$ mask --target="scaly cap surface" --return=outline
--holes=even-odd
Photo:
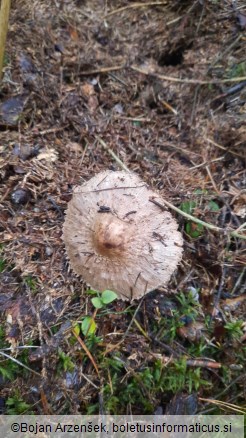
[[[82,276],[85,281],[93,288],[99,291],[107,289],[115,291],[121,299],[126,300],[138,299],[148,292],[160,286],[166,285],[181,259],[183,240],[176,221],[168,211],[163,211],[149,200],[153,195],[160,203],[162,199],[145,184],[137,174],[120,171],[105,171],[98,174],[81,186],[75,188],[73,196],[68,205],[63,231],[63,237],[71,266],[76,273]]]

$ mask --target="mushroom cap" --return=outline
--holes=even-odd
[[[182,257],[182,250],[183,241],[181,233],[177,230],[178,224],[168,211],[163,211],[149,199],[154,196],[157,201],[161,202],[160,196],[148,188],[147,184],[136,174],[123,171],[105,171],[98,174],[81,186],[75,188],[72,199],[69,203],[63,228],[63,237],[72,269],[95,289],[101,291],[108,289],[116,292],[122,300],[131,300],[140,298],[145,294],[158,287],[167,284]]]

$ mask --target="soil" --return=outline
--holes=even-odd
[[[16,394],[38,413],[88,413],[93,405],[98,410],[110,412],[109,398],[114,396],[113,382],[103,359],[118,356],[126,365],[121,374],[121,383],[126,389],[131,377],[147,368],[154,360],[161,359],[164,367],[177,356],[190,360],[191,366],[200,370],[202,378],[213,383],[209,389],[203,384],[191,391],[195,407],[192,412],[204,412],[214,406],[208,399],[223,399],[229,406],[215,405],[219,412],[229,412],[232,403],[242,406],[246,388],[241,356],[245,343],[245,324],[239,339],[229,340],[226,334],[226,324],[241,321],[245,315],[246,258],[245,253],[246,177],[245,167],[246,125],[246,10],[244,2],[182,0],[136,3],[125,0],[79,0],[35,1],[19,0],[12,3],[3,81],[0,90],[0,191],[1,293],[0,297],[1,323],[6,352],[23,363],[20,346],[28,347],[25,360],[29,370],[21,368],[14,378],[0,378],[1,398],[3,404]],[[72,195],[73,188],[105,169],[120,170],[124,166],[137,173],[169,203],[222,230],[217,231],[189,221],[181,214],[173,211],[185,240],[183,260],[168,287],[149,294],[140,302],[126,303],[117,300],[96,315],[85,283],[73,273],[69,266],[61,236],[65,210]],[[186,297],[190,290],[199,295],[200,308],[195,322],[188,319],[176,330],[176,338],[168,341],[152,332],[152,326],[171,315],[167,310],[180,304],[176,297],[183,293]],[[186,385],[179,391],[158,389],[149,396],[150,406],[141,408],[133,401],[125,404],[125,413],[174,412],[175,399],[179,398],[182,408],[191,395]],[[98,343],[90,348],[84,333],[74,333],[72,327],[80,322],[86,314],[96,318]],[[202,340],[207,345],[214,344],[221,353],[205,359],[203,354],[192,356],[189,348]],[[66,366],[62,354],[71,359],[73,366]],[[237,230],[241,237],[231,236],[231,230]],[[112,394],[103,393],[107,384]],[[231,376],[225,381],[225,368]],[[210,332],[204,325],[209,318]],[[6,358],[2,357],[0,365],[4,366]]]

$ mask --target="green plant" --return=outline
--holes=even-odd
[[[34,412],[30,410],[31,406],[30,404],[26,403],[20,395],[19,391],[16,391],[13,395],[6,400],[6,414],[11,415],[17,415],[24,414],[30,415]]]
[[[182,357],[182,358],[175,360],[170,366],[168,372],[164,373],[162,377],[162,385],[164,385],[165,389],[171,391],[175,393],[184,389],[186,389],[190,394],[193,390],[197,391],[201,385],[206,386],[212,386],[207,380],[202,379],[201,374],[201,368],[187,368],[187,363],[186,358]]]
[[[218,212],[220,209],[219,205],[213,200],[207,200],[203,201],[203,197],[208,197],[208,192],[205,190],[198,189],[194,191],[195,200],[191,200],[181,203],[180,208],[183,212],[188,214],[193,215],[194,209],[198,207],[211,212]],[[190,221],[185,222],[185,230],[188,235],[193,238],[199,237],[203,234],[204,230],[204,225]],[[197,197],[200,196],[200,199]]]
[[[95,333],[97,326],[95,321],[92,316],[87,316],[83,318],[81,326],[81,330],[85,337],[86,336],[87,336]]]
[[[102,338],[93,334],[91,334],[86,338],[85,343],[87,347],[90,351],[93,351],[93,349],[101,344],[102,340]]]
[[[6,261],[4,259],[0,258],[0,273],[1,273],[5,270],[6,266]]]
[[[15,376],[18,370],[18,365],[14,363],[10,360],[4,360],[1,365],[1,362],[0,365],[0,373],[4,381],[5,380],[9,380],[11,381],[15,379]]]
[[[1,255],[0,260],[0,273],[1,273],[5,270],[6,266],[6,261],[3,256],[4,248],[3,244],[0,244],[0,257]]]
[[[243,322],[242,320],[238,320],[236,321],[228,322],[224,327],[227,331],[230,337],[233,339],[237,340],[241,338],[243,334]]]
[[[103,395],[106,411],[112,414],[120,414],[126,412],[126,407],[130,405],[140,412],[145,414],[149,414],[153,413],[154,407],[154,401],[164,394],[171,393],[175,394],[180,391],[184,390],[190,393],[195,390],[196,392],[202,386],[211,386],[211,383],[202,378],[202,373],[200,368],[188,368],[186,358],[182,358],[172,361],[166,366],[161,360],[156,360],[155,362],[151,362],[142,369],[138,370],[128,369],[126,364],[116,355],[110,358],[106,358],[103,362],[102,368],[107,370],[108,375],[110,375],[110,382],[105,384],[103,388]],[[124,378],[124,367],[127,372]]]
[[[28,354],[28,349],[20,349],[21,353],[19,355],[18,353],[18,358],[6,358],[3,355],[3,359],[4,360],[0,361],[0,373],[2,376],[4,380],[8,380],[13,381],[17,376],[21,376],[24,378],[28,376],[30,370],[28,366],[29,362]],[[28,344],[31,345],[31,343]]]
[[[202,337],[195,342],[184,341],[185,354],[180,353],[180,357],[176,358],[171,357],[167,362],[162,357],[156,360],[148,356],[144,363],[129,359],[127,349],[115,350],[105,356],[104,351],[96,345],[93,352],[93,356],[100,370],[102,384],[101,391],[106,414],[124,414],[128,411],[144,414],[153,414],[157,400],[164,398],[163,402],[166,403],[169,398],[180,392],[190,393],[199,391],[201,387],[206,392],[214,383],[214,376],[207,368],[201,367],[195,363],[195,359],[208,358],[223,363],[225,352],[220,344],[215,342],[208,342],[209,335],[206,338]],[[182,338],[180,338],[178,328],[194,322],[204,316],[200,311],[200,306],[195,291],[193,290],[187,293],[181,293],[173,298],[173,304],[170,316],[166,316],[151,320],[149,328],[155,338],[175,349],[178,342],[182,344]],[[220,376],[220,384],[218,384],[218,391],[223,391],[235,375],[241,372],[239,368],[231,369],[224,364],[218,372]],[[93,401],[86,408],[87,415],[98,413],[99,403]],[[213,338],[214,328],[210,318],[208,325],[204,324],[205,330]],[[240,325],[229,323],[229,328],[235,335],[235,331],[239,334]],[[86,336],[86,344],[91,351],[95,345],[90,344],[90,340],[96,335]],[[244,363],[243,354],[239,361],[235,360],[235,366],[239,366]]]
[[[91,301],[93,305],[96,309],[99,309],[104,307],[112,302],[116,299],[117,299],[117,294],[114,292],[110,290],[104,290],[101,295],[99,293],[98,296],[91,299]]]
[[[213,212],[218,212],[220,209],[219,205],[217,204],[218,203],[212,200],[211,199],[208,203],[208,209]]]
[[[246,61],[243,61],[237,64],[234,64],[230,67],[228,72],[227,75],[230,78],[238,77],[246,75]]]
[[[14,380],[18,370],[18,365],[9,359],[5,359],[4,356],[0,362],[0,375],[2,376],[3,380]],[[5,332],[4,328],[0,325],[0,348],[3,349],[7,347],[8,345],[5,340]]]
[[[63,371],[67,372],[66,371],[72,372],[74,369],[75,365],[72,360],[70,356],[65,354],[60,348],[58,352],[59,360],[57,368],[58,373]]]
[[[157,326],[154,320],[153,325],[152,329],[155,335],[157,335],[158,339],[167,342],[172,342],[177,335],[177,330],[185,325],[187,321],[192,322],[197,318],[200,305],[194,298],[193,294],[190,292],[187,294],[181,293],[175,297],[178,303],[177,308],[174,308],[170,317],[166,317],[159,319]]]
[[[96,310],[104,308],[109,304],[114,301],[117,297],[117,295],[115,292],[108,290],[103,291],[101,294],[93,290],[88,290],[87,293],[91,295],[96,295],[98,296],[92,298],[91,301]],[[96,333],[97,325],[95,321],[95,318],[96,312],[95,315],[91,316],[88,315],[83,318],[82,321],[81,327],[78,326],[78,324],[74,327],[78,335],[80,331],[80,328],[84,336],[89,336]]]
[[[35,278],[30,275],[24,278],[24,282],[26,285],[31,291],[31,292],[35,294],[37,291],[37,282],[36,278]]]
[[[195,223],[190,221],[187,221],[185,225],[185,230],[187,234],[194,238],[201,236],[204,230],[204,228],[202,224]],[[197,204],[195,201],[185,201],[187,202],[183,202],[180,207],[181,210],[188,214],[193,214],[193,212]]]
[[[0,325],[0,348],[4,348],[6,346],[5,337],[5,331],[3,327],[3,326]]]

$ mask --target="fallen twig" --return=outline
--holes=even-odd
[[[114,71],[120,70],[125,67],[124,63],[123,65],[104,67],[88,71],[79,72],[73,76],[85,76],[102,73],[106,73]]]
[[[8,28],[9,17],[10,9],[10,0],[2,0],[0,3],[0,81],[2,77],[2,72],[4,61],[5,46]]]
[[[245,156],[242,155],[237,153],[237,152],[232,151],[231,149],[227,149],[227,148],[217,143],[211,139],[209,138],[205,138],[205,140],[212,144],[220,149],[221,149],[229,153],[231,153],[231,154],[239,157],[245,159]]]
[[[222,364],[221,363],[210,360],[196,359],[188,359],[186,363],[188,365],[186,366],[195,367],[208,368],[217,369],[221,368]]]
[[[151,334],[150,336],[153,342],[157,343],[159,345],[167,352],[175,358],[176,358],[180,357],[181,353],[176,350],[175,350],[168,345],[161,341],[153,335]]]

